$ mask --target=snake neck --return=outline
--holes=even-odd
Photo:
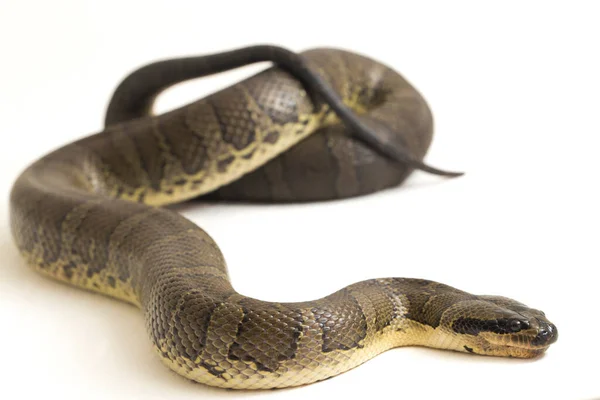
[[[374,280],[352,285],[324,298],[300,303],[265,302],[240,295],[231,287],[223,255],[208,234],[179,214],[152,206],[178,202],[218,188],[272,160],[262,172],[262,188],[273,199],[303,199],[348,197],[397,184],[411,170],[377,158],[376,153],[353,146],[348,132],[333,128],[324,109],[316,109],[297,81],[280,71],[272,70],[195,103],[162,116],[142,118],[126,123],[113,125],[105,131],[59,149],[34,164],[19,177],[11,194],[11,225],[14,239],[29,263],[42,273],[70,284],[126,300],[142,308],[154,347],[169,367],[194,380],[215,386],[235,388],[266,388],[292,386],[323,380],[347,370],[394,346],[427,344],[439,324],[442,307],[434,307],[433,295],[447,289],[423,281],[407,280]],[[400,77],[370,60],[339,52],[317,51],[311,55],[343,98],[350,103],[395,89],[368,111],[371,123],[378,121],[389,129],[381,132],[383,142],[401,142],[421,159],[431,140],[431,116],[422,98]],[[299,149],[296,155],[282,155],[283,160],[274,159],[294,144]],[[318,128],[322,133],[299,143]],[[245,184],[243,194],[257,186]],[[390,132],[403,132],[403,137],[392,137]],[[307,157],[318,163],[305,165]],[[311,180],[316,176],[322,181],[317,185]]]
[[[148,294],[150,301],[145,308],[150,331],[157,352],[169,367],[194,380],[216,386],[231,388],[265,388],[295,386],[325,379],[348,370],[389,349],[400,346],[450,346],[441,327],[433,325],[433,320],[425,321],[417,307],[435,303],[435,297],[447,287],[427,281],[408,279],[375,279],[357,283],[324,298],[312,301],[296,303],[278,303],[261,301],[236,293],[220,273],[205,273],[205,267],[198,267],[197,271],[189,270],[185,275],[156,271],[151,276],[160,277]],[[178,299],[169,308],[155,302],[165,298]]]

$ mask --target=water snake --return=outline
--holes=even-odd
[[[12,233],[22,255],[37,271],[67,283],[122,299],[143,310],[150,338],[162,362],[189,379],[215,386],[240,389],[259,389],[293,386],[319,381],[348,370],[392,347],[419,345],[487,355],[529,357],[540,355],[557,339],[557,328],[539,311],[505,297],[473,295],[440,283],[419,279],[396,278],[374,279],[353,284],[319,300],[291,303],[267,302],[241,295],[231,285],[223,256],[209,234],[174,211],[160,207],[203,195],[212,199],[255,201],[309,201],[338,199],[370,193],[400,184],[415,169],[446,176],[460,175],[428,166],[422,161],[433,137],[432,115],[424,99],[401,75],[374,60],[342,50],[316,49],[297,54],[275,46],[254,46],[215,55],[168,60],[151,64],[133,72],[119,85],[109,105],[105,130],[56,150],[28,167],[15,182],[10,199]],[[260,61],[272,61],[275,66],[234,85],[188,105],[155,117],[151,111],[154,98],[164,89],[176,83]]]

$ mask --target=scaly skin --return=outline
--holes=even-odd
[[[223,255],[207,233],[175,212],[158,207],[205,194],[214,198],[269,201],[304,201],[342,198],[369,193],[402,183],[413,168],[445,174],[422,163],[432,137],[432,116],[423,98],[397,73],[374,61],[352,53],[328,49],[312,50],[299,57],[276,48],[257,47],[210,57],[169,61],[134,72],[118,89],[109,108],[106,130],[61,148],[30,166],[18,179],[11,194],[11,222],[14,239],[28,263],[42,273],[74,285],[123,299],[140,307],[145,315],[150,336],[163,363],[186,377],[213,386],[250,389],[296,386],[325,379],[347,370],[394,346],[421,345],[482,354],[521,357],[536,357],[557,339],[556,328],[538,311],[501,297],[475,296],[436,282],[396,278],[376,279],[353,284],[323,299],[298,303],[270,303],[243,296],[232,289]],[[266,58],[286,69],[273,68],[187,106],[160,116],[148,115],[155,95],[173,83]]]

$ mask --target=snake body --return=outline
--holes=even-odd
[[[371,59],[342,50],[316,49],[299,55],[266,45],[216,55],[158,62],[133,72],[118,88],[108,108],[106,130],[58,149],[28,167],[15,182],[11,195],[11,227],[15,241],[27,262],[41,273],[70,284],[122,299],[141,308],[145,316],[150,338],[161,360],[176,372],[199,382],[225,388],[258,389],[294,386],[322,380],[348,370],[392,347],[418,345],[489,355],[533,357],[543,353],[557,338],[556,328],[542,312],[505,297],[473,295],[440,283],[418,279],[388,278],[358,282],[319,300],[294,303],[267,302],[241,295],[231,285],[223,255],[209,235],[184,217],[161,206],[203,195],[216,199],[256,201],[310,201],[352,197],[400,184],[414,168],[450,175],[421,162],[432,140],[433,125],[430,110],[421,95],[397,72]],[[271,60],[277,65],[232,86],[186,106],[156,117],[150,111],[153,100],[161,90],[175,83],[253,62]]]

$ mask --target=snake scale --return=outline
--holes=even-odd
[[[160,61],[135,71],[119,85],[108,107],[105,130],[52,152],[30,166],[18,177],[11,194],[11,228],[16,244],[30,266],[53,278],[130,302],[143,310],[149,335],[159,357],[169,367],[187,378],[213,386],[240,389],[278,388],[312,383],[342,373],[395,346],[419,345],[486,355],[530,358],[540,355],[557,339],[557,331],[542,312],[505,297],[473,295],[440,283],[418,279],[393,278],[373,279],[353,284],[319,300],[293,303],[267,302],[241,295],[231,285],[223,255],[208,233],[172,210],[158,207],[200,196],[226,200],[295,202],[347,198],[398,185],[415,169],[448,176],[458,175],[427,166],[422,160],[432,140],[433,125],[430,110],[421,95],[397,72],[369,58],[342,50],[316,49],[297,54],[275,46],[255,46],[213,55]],[[176,83],[260,61],[272,61],[275,66],[205,98],[157,117],[151,111],[154,99],[162,90]]]

